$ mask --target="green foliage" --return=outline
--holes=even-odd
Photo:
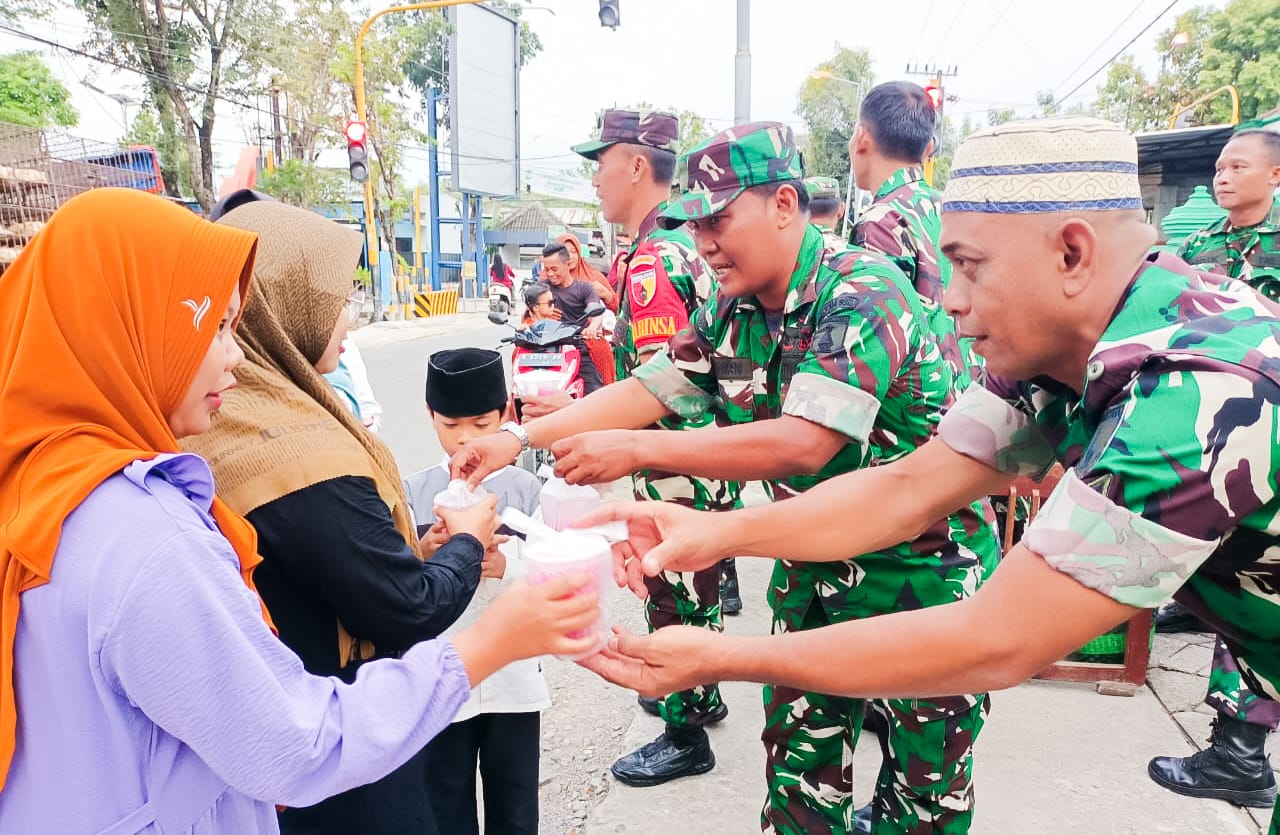
[[[333,170],[317,168],[314,164],[298,159],[291,159],[277,165],[272,171],[262,173],[257,182],[257,188],[291,205],[309,209],[315,206],[335,206],[348,202],[348,178],[346,174]]]
[[[1195,7],[1180,15],[1174,25],[1157,36],[1156,47],[1161,56],[1160,69],[1151,78],[1127,55],[1111,65],[1105,81],[1097,90],[1096,113],[1136,131],[1166,129],[1178,105],[1188,104],[1224,85],[1235,85],[1241,98],[1240,119],[1245,120],[1280,105],[1280,0],[1231,0],[1225,8]],[[1193,115],[1195,124],[1225,124],[1231,120],[1231,100],[1225,92],[1196,107]],[[1173,43],[1177,33],[1187,34],[1187,43],[1179,47]]]
[[[78,113],[72,105],[70,92],[50,71],[35,52],[24,51],[0,56],[0,121],[36,128],[59,126],[74,126],[78,121]]]
[[[271,31],[265,74],[269,75],[271,89],[278,91],[283,129],[285,158],[313,162],[320,146],[333,142],[347,115],[354,111],[353,94],[349,82],[342,84],[342,64],[335,49],[335,44],[353,44],[358,25],[340,0],[296,0],[292,17],[283,21]],[[298,38],[297,32],[308,32],[308,38]]]
[[[120,139],[122,145],[146,145],[156,149],[162,176],[168,194],[175,196],[192,193],[190,164],[185,140],[178,133],[171,113],[158,116],[154,103],[148,102],[138,110],[131,127]]]
[[[1240,93],[1240,119],[1246,120],[1280,106],[1280,0],[1233,0],[1213,18],[1211,32],[1204,47],[1199,83],[1200,92],[1207,92],[1226,84],[1234,85]],[[1209,106],[1208,122],[1226,122],[1230,111],[1229,100],[1224,96],[1214,100]]]
[[[850,169],[848,143],[855,127],[862,96],[874,85],[870,53],[866,48],[850,49],[837,44],[835,55],[819,64],[800,89],[796,112],[806,121],[808,140],[804,150],[806,174],[810,176],[830,176],[845,180]]]
[[[193,195],[207,211],[216,199],[213,178],[213,138],[218,100],[224,97],[246,98],[260,91],[260,78],[270,43],[270,33],[283,17],[277,0],[168,0],[165,4],[148,0],[74,0],[95,27],[87,49],[133,69],[146,76],[150,95],[157,108],[162,131],[172,122],[173,132],[184,139]]]
[[[400,18],[407,49],[401,56],[401,68],[412,87],[425,99],[429,88],[434,88],[442,94],[441,120],[447,112],[449,38],[452,33],[445,10],[434,11],[407,13]],[[527,4],[513,0],[490,0],[488,5],[519,21],[519,63],[522,68],[544,48],[538,35],[522,17],[522,6]]]

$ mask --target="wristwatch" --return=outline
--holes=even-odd
[[[531,447],[529,435],[522,425],[512,421],[508,421],[500,425],[499,430],[507,432],[516,437],[520,444],[520,452],[523,453],[528,451]]]

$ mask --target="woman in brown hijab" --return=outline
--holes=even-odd
[[[237,336],[246,358],[236,372],[238,387],[228,392],[208,434],[189,439],[184,446],[206,458],[214,471],[220,497],[256,527],[263,561],[254,577],[279,630],[280,639],[300,656],[308,672],[353,681],[362,661],[397,656],[421,640],[436,637],[463,613],[479,582],[482,558],[497,524],[492,513],[473,516],[469,530],[452,530],[453,537],[425,563],[391,451],[356,419],[321,374],[334,369],[349,322],[348,299],[362,246],[361,235],[313,213],[274,202],[251,202],[230,210],[218,223],[257,233],[259,242],[254,282]],[[308,807],[282,811],[280,821],[283,833],[436,833],[423,780],[421,754],[385,778]]]
[[[565,246],[569,253],[568,265],[570,274],[575,280],[585,282],[594,286],[601,300],[611,312],[616,313],[618,309],[618,295],[601,272],[587,262],[583,255],[580,242],[574,234],[563,234],[556,240]],[[584,342],[591,355],[592,362],[600,373],[604,384],[610,384],[616,380],[616,366],[611,341],[602,334],[591,338],[584,338]]]

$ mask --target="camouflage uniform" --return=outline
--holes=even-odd
[[[842,200],[838,181],[830,177],[815,176],[806,178],[804,182],[804,186],[811,200],[820,199],[827,199]],[[848,243],[839,236],[834,228],[818,222],[812,223],[822,232],[825,246],[829,249],[836,250],[845,248]]]
[[[874,201],[859,218],[854,227],[853,242],[857,245],[886,255],[905,273],[925,301],[929,316],[929,324],[939,342],[943,355],[956,376],[958,391],[963,391],[977,375],[982,360],[972,352],[972,340],[958,338],[955,323],[943,306],[943,295],[950,283],[952,269],[949,261],[940,251],[941,221],[939,211],[939,193],[925,182],[921,167],[903,167],[889,177],[876,193]]]
[[[1223,218],[1209,227],[1193,234],[1178,250],[1179,257],[1196,267],[1229,276],[1245,282],[1273,301],[1280,301],[1280,202],[1276,202],[1268,215],[1260,224],[1242,228],[1233,228],[1228,218]]]
[[[686,231],[660,229],[656,221],[664,203],[650,211],[637,231],[631,247],[616,259],[607,280],[620,296],[613,342],[618,380],[628,378],[646,354],[661,349],[674,334],[688,325],[689,317],[713,292],[713,273],[700,256]],[[678,623],[722,632],[718,566],[694,573],[668,572],[647,581],[646,618],[651,630]],[[610,109],[604,113],[596,140],[575,147],[575,151],[592,159],[612,143],[624,142],[675,151],[678,134],[677,117],[665,112]],[[668,501],[706,511],[739,508],[740,484],[646,471],[632,476],[636,500]],[[669,695],[659,703],[660,714],[668,724],[677,726],[700,725],[723,704],[718,686],[712,683]],[[709,423],[670,418],[659,423],[662,429],[696,428]]]
[[[952,396],[952,375],[928,329],[925,309],[901,272],[881,256],[855,249],[828,250],[817,227],[806,228],[782,313],[775,321],[754,299],[716,295],[695,313],[689,329],[672,339],[667,353],[636,369],[634,376],[675,414],[698,421],[713,413],[720,423],[744,423],[793,415],[845,434],[849,441],[819,473],[771,483],[776,498],[793,495],[836,475],[900,458],[929,439]],[[977,503],[931,526],[919,539],[846,561],[827,563],[777,561],[769,592],[775,631],[795,631],[852,619],[946,603],[971,595],[994,566],[998,552],[994,536]],[[972,814],[972,743],[983,723],[989,702],[985,694],[917,700],[880,700],[872,703],[889,724],[889,754],[876,789],[877,833],[966,833]],[[765,691],[768,797],[762,816],[762,829],[776,833],[848,832],[852,824],[852,751],[861,729],[864,701],[769,686]],[[801,178],[800,165],[788,128],[772,123],[739,126],[719,134],[689,155],[690,192],[667,208],[662,223],[705,217],[723,208],[749,186]]]
[[[964,393],[944,419],[938,433],[951,448],[1011,474],[1039,476],[1057,459],[1069,470],[1027,530],[1022,542],[1056,569],[1128,606],[1154,608],[1172,597],[1223,635],[1250,689],[1264,699],[1280,699],[1280,563],[1274,555],[1280,543],[1280,501],[1276,477],[1280,455],[1280,309],[1240,283],[1198,273],[1168,254],[1157,254],[1140,268],[1090,357],[1080,392],[1048,379],[1014,382],[995,378]],[[1273,815],[1270,833],[1280,832],[1280,808]]]
[[[1280,204],[1277,204],[1261,223],[1246,228],[1233,228],[1227,217],[1192,235],[1178,250],[1179,256],[1196,267],[1243,281],[1273,300],[1280,300]],[[1250,690],[1225,642],[1220,637],[1216,644],[1205,703],[1225,717],[1273,729],[1280,727],[1280,702],[1260,698]]]

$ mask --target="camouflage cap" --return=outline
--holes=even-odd
[[[832,177],[816,176],[804,179],[804,184],[810,199],[841,199],[842,195],[838,181]]]
[[[722,210],[749,188],[770,183],[803,180],[803,163],[790,128],[779,122],[758,122],[735,126],[719,133],[689,152],[676,179],[686,184],[683,195],[668,204],[659,217],[659,223],[665,228],[674,228],[687,221],[705,218]]]
[[[679,134],[678,116],[668,112],[655,110],[611,109],[604,112],[598,124],[595,137],[591,140],[571,147],[575,153],[592,160],[596,159],[601,151],[615,143],[630,143],[675,152]]]

